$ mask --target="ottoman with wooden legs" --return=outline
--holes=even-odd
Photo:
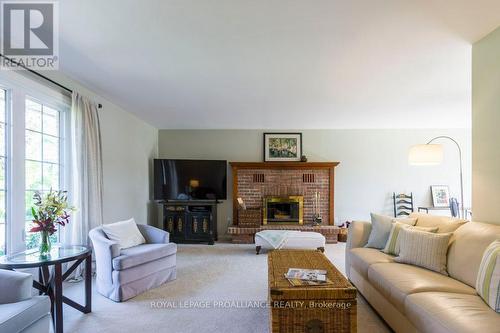
[[[256,254],[259,254],[262,249],[270,250],[275,249],[316,249],[324,251],[326,240],[322,234],[315,232],[292,231],[288,230],[266,230],[255,233]]]

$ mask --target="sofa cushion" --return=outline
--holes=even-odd
[[[48,296],[35,296],[30,299],[14,303],[0,304],[0,332],[19,332],[23,330],[45,316],[50,313],[51,304]]]
[[[478,222],[471,222],[464,225],[455,231],[448,250],[447,261],[447,269],[450,276],[471,286],[475,286],[478,272],[484,251],[494,240],[500,239],[500,225],[489,224]]]
[[[416,226],[425,227],[432,227],[436,226],[439,227],[437,233],[444,233],[453,232],[461,226],[465,224],[467,221],[462,219],[454,218],[443,216],[439,216],[423,213],[410,213],[409,217],[417,219]]]
[[[102,225],[102,229],[108,238],[109,239],[118,243],[121,249],[125,249],[146,243],[145,239],[138,228],[134,219],[132,217],[131,219],[114,223]]]
[[[373,286],[381,293],[393,304],[400,309],[404,308],[405,299],[409,294],[432,291],[448,292],[452,292],[476,295],[475,289],[458,281],[444,275],[422,268],[405,264],[391,263],[381,263],[371,265],[368,270],[368,279]]]
[[[112,273],[112,277],[113,285],[119,288],[119,287],[124,285],[135,281],[139,281],[153,274],[170,268],[175,269],[176,265],[176,255],[172,255],[160,258],[154,261],[152,261],[142,264],[123,270],[114,270]]]
[[[113,258],[112,265],[114,270],[124,270],[135,266],[162,258],[177,253],[177,247],[175,243],[170,243],[168,244],[145,244],[121,250],[120,256]]]
[[[368,269],[370,265],[377,263],[389,263],[394,262],[394,257],[390,255],[384,253],[377,249],[369,248],[355,248],[350,250],[350,256],[351,266],[366,279],[368,276]]]
[[[468,333],[472,332],[491,333],[500,331],[500,316],[486,305],[482,299],[477,295],[443,292],[423,292],[409,295],[406,299],[405,304],[405,312],[408,318],[418,330],[422,332],[443,333]]]

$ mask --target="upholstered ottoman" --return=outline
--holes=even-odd
[[[325,238],[322,234],[314,232],[291,231],[283,230],[265,230],[256,233],[255,236],[256,254],[259,254],[262,248],[267,249],[318,249],[324,252],[325,242],[326,242]]]

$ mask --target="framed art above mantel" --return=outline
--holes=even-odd
[[[263,133],[263,140],[264,162],[283,162],[300,161],[302,154],[302,133]]]

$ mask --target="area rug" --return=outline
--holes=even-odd
[[[266,307],[267,295],[267,252],[255,256],[255,246],[218,243],[214,246],[202,245],[179,245],[177,258],[178,264],[177,280],[169,283],[122,303],[116,303],[101,296],[93,289],[92,313],[84,314],[66,306],[64,310],[64,332],[159,332],[194,332],[241,333],[269,332],[269,311]],[[363,299],[359,296],[358,305],[358,332],[390,332],[386,325]],[[325,254],[343,273],[345,243],[327,245]],[[83,283],[65,283],[65,294],[79,301],[83,301]]]

